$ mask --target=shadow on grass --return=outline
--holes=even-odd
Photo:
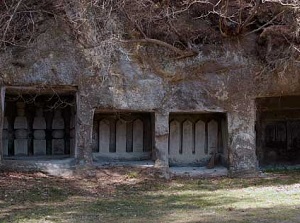
[[[224,210],[220,212],[214,212],[214,214],[204,214],[195,216],[191,219],[187,219],[182,222],[189,223],[212,223],[216,222],[221,223],[251,223],[255,222],[268,223],[272,222],[273,223],[300,223],[300,216],[299,209],[300,211],[300,206],[295,207],[287,206],[276,206],[271,208],[260,208],[244,209],[228,210]],[[178,221],[181,222],[183,221]]]
[[[49,193],[50,198],[46,200],[39,197],[42,187],[37,192],[35,187],[28,191],[24,192],[23,197],[18,200],[20,202],[13,202],[7,201],[0,204],[1,209],[0,214],[0,222],[33,222],[49,220],[55,222],[67,221],[68,222],[100,222],[104,222],[122,222],[132,220],[129,222],[148,222],[150,219],[154,222],[158,222],[170,213],[186,210],[191,211],[195,211],[208,208],[217,208],[220,204],[221,199],[223,204],[230,204],[239,201],[235,198],[215,196],[213,197],[208,193],[204,193],[192,195],[190,194],[180,194],[172,193],[170,187],[166,194],[156,193],[158,188],[157,186],[153,192],[149,195],[150,190],[146,191],[141,183],[132,187],[127,186],[127,193],[123,193],[126,189],[119,190],[110,197],[95,197],[95,194],[91,194],[87,193],[83,194],[74,192],[78,189],[76,185],[68,186],[74,190],[68,193],[55,189],[55,186],[52,186],[53,193]],[[31,194],[34,197],[30,198]]]
[[[33,203],[38,202],[60,202],[66,200],[70,196],[74,195],[76,191],[83,191],[82,189],[71,182],[62,178],[54,177],[41,178],[37,177],[20,177],[20,179],[11,179],[5,183],[5,177],[0,177],[0,200],[5,201],[8,205],[21,204],[25,202],[29,202]]]
[[[103,181],[96,181],[90,185],[99,190],[94,193],[88,188],[89,184],[82,184],[82,181],[89,182],[93,179],[67,179],[49,176],[41,177],[33,175],[17,174],[8,177],[0,174],[0,222],[41,222],[45,221],[56,222],[177,222],[225,222],[252,222],[260,219],[268,219],[261,222],[276,222],[276,217],[283,219],[291,217],[297,218],[300,208],[296,207],[283,206],[272,209],[254,209],[244,210],[240,209],[234,210],[227,210],[222,207],[236,204],[241,199],[225,194],[215,193],[213,191],[242,188],[300,184],[300,172],[290,172],[282,174],[274,174],[270,177],[266,178],[240,179],[221,178],[207,179],[196,179],[180,178],[169,180],[158,178],[154,175],[151,177],[141,178],[136,181],[128,179],[115,185],[113,192],[108,193],[98,186]],[[246,202],[255,203],[254,198],[242,198]],[[109,177],[117,176],[115,171],[111,171]],[[179,214],[183,212],[191,214]],[[181,217],[186,219],[179,221]],[[133,176],[139,178],[138,174]]]
[[[208,178],[193,178],[181,177],[175,178],[171,180],[158,180],[154,178],[144,180],[134,184],[129,187],[125,184],[121,184],[116,186],[118,192],[123,194],[140,193],[146,191],[170,190],[174,191],[189,190],[210,191],[214,191],[228,189],[239,189],[253,187],[257,188],[262,187],[280,186],[298,184],[300,181],[300,171],[296,171],[292,171],[278,172],[274,172],[271,174],[267,174],[263,177],[249,178],[230,178],[226,177]]]
[[[7,216],[0,218],[1,222],[75,222],[164,222],[187,222],[192,223],[201,222],[205,223],[222,222],[241,222],[245,223],[249,222],[279,222],[298,223],[300,219],[300,213],[299,215],[300,206],[296,207],[286,206],[275,206],[271,208],[234,209],[225,209],[214,207],[214,204],[208,203],[209,208],[205,206],[189,205],[177,204],[177,201],[184,198],[177,197],[172,199],[164,197],[160,198],[154,197],[156,200],[150,202],[151,196],[144,200],[136,198],[135,200],[106,200],[88,201],[69,204],[58,205],[49,203],[43,206],[37,206],[33,205],[30,209],[23,210],[21,209],[17,210],[13,213],[7,213]]]

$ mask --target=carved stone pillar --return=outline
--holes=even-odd
[[[169,160],[168,151],[168,147],[169,127],[169,113],[155,113],[155,145],[156,157],[155,166],[158,167],[164,167],[168,168],[169,167],[169,163],[168,158]]]
[[[254,101],[248,102],[248,107],[232,112],[228,112],[228,123],[229,145],[229,172],[231,176],[237,176],[239,177],[255,175],[257,174],[258,167],[258,163],[256,155],[255,130],[255,106]]]
[[[61,113],[61,110],[56,110],[54,114],[54,117],[52,123],[52,155],[62,155],[64,154],[65,146],[65,142],[64,137],[65,133],[64,128],[65,130],[65,125],[64,120]]]
[[[34,117],[33,126],[34,133],[33,148],[34,155],[46,155],[46,141],[45,136],[46,136],[45,132],[46,128],[46,121],[44,117],[43,116],[43,110],[41,109],[37,109],[36,113],[36,117]]]
[[[8,130],[8,122],[7,117],[4,117],[3,125],[2,138],[3,154],[4,156],[8,156],[8,133],[9,135]]]
[[[17,116],[15,119],[14,124],[15,134],[14,147],[14,151],[15,155],[28,155],[28,124],[27,119],[25,116],[25,103],[23,102],[18,102],[16,103],[17,109]]]

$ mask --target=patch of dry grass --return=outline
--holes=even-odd
[[[66,178],[55,177],[40,173],[0,173],[0,222],[7,222],[208,222],[285,222],[289,223],[300,222],[300,172],[273,173],[264,178],[238,179],[224,178],[203,179],[179,178],[168,180],[161,179],[154,169],[122,168],[114,168],[98,169],[88,176],[77,175]]]

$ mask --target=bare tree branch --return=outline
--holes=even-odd
[[[6,35],[8,30],[9,30],[11,22],[17,11],[19,7],[22,2],[22,0],[19,0],[16,6],[15,7],[15,8],[12,14],[11,14],[9,19],[6,24],[6,27],[3,34],[2,41],[5,41]]]
[[[162,46],[169,49],[173,51],[181,57],[179,58],[195,56],[198,54],[196,51],[188,50],[190,51],[185,51],[171,45],[163,41],[155,39],[146,38],[144,39],[126,40],[119,40],[120,42],[129,43],[142,43],[149,44],[149,43],[157,45]]]

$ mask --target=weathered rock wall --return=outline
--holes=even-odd
[[[299,63],[287,64],[283,67],[271,69],[267,67],[255,58],[248,55],[245,48],[231,40],[220,49],[213,46],[207,49],[194,58],[178,59],[168,58],[168,53],[158,47],[153,47],[148,50],[142,48],[133,55],[132,49],[124,46],[120,52],[119,57],[112,65],[110,72],[104,74],[91,69],[91,64],[82,48],[72,38],[68,31],[68,27],[58,22],[49,23],[49,29],[43,33],[27,48],[17,47],[12,47],[0,54],[0,83],[3,90],[12,86],[29,87],[40,89],[47,89],[51,88],[55,91],[56,87],[72,86],[77,88],[76,98],[77,114],[76,127],[77,131],[75,156],[81,164],[92,164],[92,142],[93,116],[95,110],[125,111],[150,111],[155,112],[155,150],[157,159],[156,164],[161,167],[168,167],[168,148],[169,112],[225,112],[227,116],[228,128],[229,168],[233,175],[237,174],[254,173],[258,167],[255,146],[255,119],[256,113],[255,98],[262,97],[300,94],[300,84]],[[1,109],[0,120],[2,124],[3,109]],[[1,96],[1,108],[4,104]]]

